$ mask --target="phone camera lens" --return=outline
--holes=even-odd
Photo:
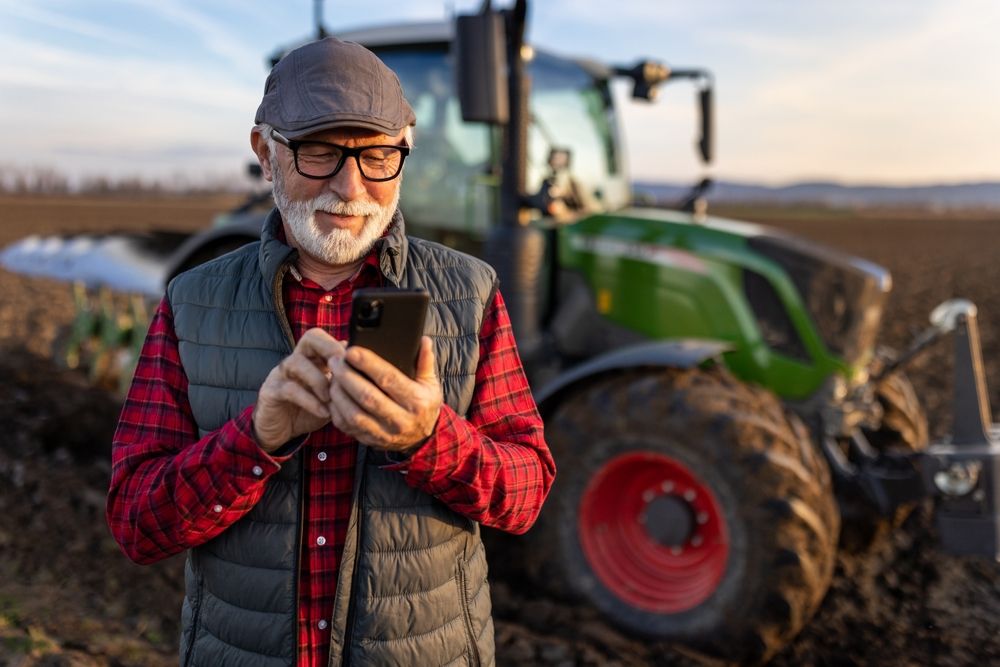
[[[366,326],[374,326],[378,324],[380,320],[382,303],[378,300],[372,300],[361,303],[358,313],[361,323]]]

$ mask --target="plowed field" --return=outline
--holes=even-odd
[[[109,470],[108,448],[119,405],[113,397],[88,387],[77,374],[57,369],[50,361],[51,342],[72,317],[73,299],[66,285],[0,272],[0,538],[0,665],[175,665],[183,563],[177,558],[147,568],[132,565],[121,555],[104,526],[103,508]],[[866,554],[841,554],[833,587],[810,626],[773,663],[780,665],[981,665],[1000,660],[1000,565],[990,561],[951,557],[937,553],[928,512],[922,507],[891,538]],[[929,212],[839,212],[757,208],[725,213],[778,226],[882,264],[892,270],[895,288],[886,315],[881,344],[901,349],[924,324],[932,307],[944,299],[961,296],[979,304],[983,348],[995,406],[1000,399],[1000,214],[941,214]],[[510,582],[496,581],[494,591],[500,665],[675,665],[689,662],[670,648],[625,637],[587,610],[533,595]],[[27,234],[157,228],[191,231],[206,226],[214,213],[233,203],[233,199],[113,199],[0,197],[0,247]],[[909,372],[926,406],[935,436],[949,431],[951,373],[950,346],[940,345],[915,362]]]

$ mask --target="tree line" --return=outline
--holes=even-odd
[[[245,177],[208,176],[194,177],[179,174],[155,178],[134,176],[114,177],[107,175],[88,175],[72,178],[55,168],[0,165],[0,194],[15,195],[39,194],[48,195],[69,195],[73,194],[100,195],[212,194],[219,193],[245,192],[251,189]]]

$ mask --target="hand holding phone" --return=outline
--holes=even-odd
[[[430,339],[421,341],[429,298],[426,292],[409,290],[358,290],[354,295],[349,344],[344,355],[331,359],[328,364],[333,374],[330,389],[330,413],[333,424],[340,430],[367,445],[394,451],[405,451],[417,446],[433,433],[443,402],[443,391],[437,375],[434,351]],[[405,381],[390,364],[411,378]]]

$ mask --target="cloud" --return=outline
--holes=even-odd
[[[0,57],[8,64],[0,70],[0,85],[25,89],[45,89],[65,93],[67,101],[83,96],[88,98],[111,94],[154,102],[164,100],[206,107],[231,107],[257,98],[257,88],[239,84],[222,75],[209,72],[192,72],[190,68],[178,63],[165,62],[149,58],[104,56],[19,38],[0,32]]]
[[[664,2],[660,0],[631,0],[615,3],[612,10],[606,0],[548,0],[533,4],[533,10],[539,18],[557,24],[561,19],[591,24],[597,26],[612,24],[621,25],[647,25],[654,24],[676,26],[700,21],[706,17],[725,10],[712,3],[690,3]]]
[[[246,72],[251,75],[258,75],[261,56],[259,49],[251,47],[225,27],[201,12],[191,8],[176,0],[132,0],[133,3],[195,34],[206,51],[213,53],[225,60],[234,70]]]
[[[132,49],[140,49],[144,43],[133,35],[115,30],[94,22],[75,18],[23,3],[1,2],[0,7],[7,15],[48,28],[72,33],[80,36],[92,38],[107,43]]]

